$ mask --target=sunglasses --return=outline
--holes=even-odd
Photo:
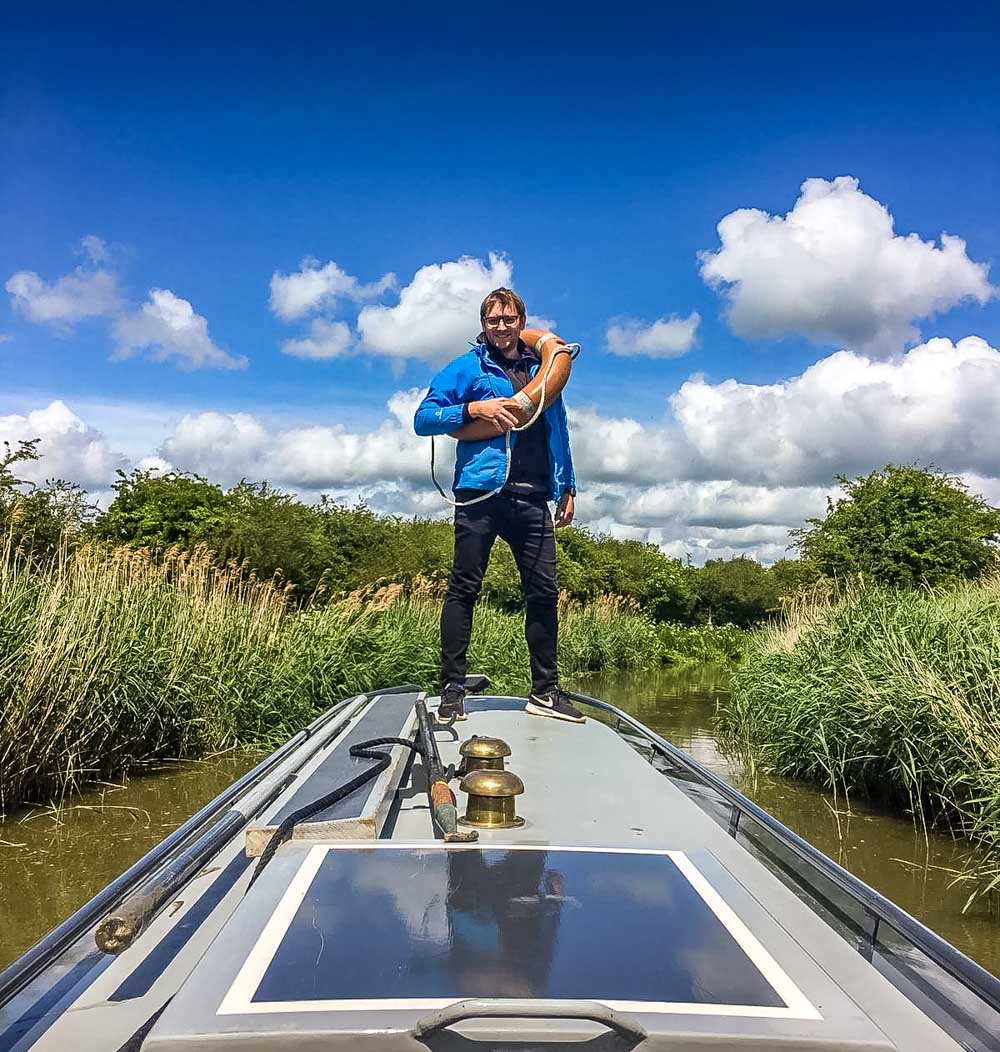
[[[487,326],[494,328],[498,327],[502,321],[508,327],[514,327],[520,320],[518,315],[503,315],[501,316],[491,316],[484,319]]]

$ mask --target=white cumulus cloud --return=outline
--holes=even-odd
[[[1000,416],[1000,352],[978,337],[967,337],[957,343],[938,337],[884,361],[845,350],[818,361],[801,375],[772,385],[752,385],[729,380],[713,385],[697,379],[686,382],[669,400],[690,477],[727,477],[772,484],[823,483],[837,473],[861,473],[891,462],[923,461],[951,471],[974,471],[993,476],[1000,470],[1000,431],[994,424]]]
[[[14,309],[31,321],[50,325],[63,334],[68,334],[77,323],[88,319],[111,316],[120,309],[121,300],[115,276],[101,265],[109,259],[107,247],[99,238],[89,235],[80,242],[80,252],[88,257],[92,265],[83,265],[49,283],[31,270],[18,271],[5,282],[5,289],[11,296]]]
[[[621,356],[634,356],[639,355],[661,358],[670,358],[682,356],[690,351],[694,344],[701,317],[697,312],[693,312],[685,319],[672,314],[669,318],[662,318],[648,325],[638,319],[619,319],[610,323],[606,334],[607,348],[610,353]]]
[[[574,409],[571,405],[568,409],[573,454],[578,476],[586,475],[588,479],[603,482],[655,483],[663,478],[665,473],[687,475],[691,455],[680,433],[666,420],[658,424],[644,424],[632,419],[608,417],[589,409]]]
[[[794,208],[783,217],[752,208],[739,209],[724,217],[718,225],[721,248],[700,254],[702,278],[726,297],[728,322],[735,333],[752,338],[771,338],[796,333],[820,343],[838,343],[849,348],[880,354],[894,352],[920,336],[913,322],[942,313],[966,299],[984,303],[997,291],[988,282],[988,265],[970,260],[963,239],[942,233],[940,246],[915,234],[895,234],[893,218],[884,205],[861,191],[857,179],[843,175],[831,181],[817,178],[806,180]]]
[[[698,378],[686,382],[669,400],[664,418],[654,423],[605,416],[588,409],[569,411],[579,489],[578,518],[607,531],[637,530],[672,554],[690,552],[695,562],[745,552],[768,562],[783,555],[786,531],[825,511],[825,495],[837,493],[835,474],[861,475],[891,462],[932,464],[963,477],[972,490],[996,501],[1000,496],[1000,432],[992,425],[1000,413],[1000,352],[976,336],[954,342],[940,337],[886,360],[846,351],[831,354],[798,376],[767,386],[729,380],[714,385]]]
[[[373,299],[396,287],[395,274],[388,273],[374,283],[363,284],[355,277],[345,272],[332,260],[322,266],[316,259],[304,259],[298,272],[284,274],[275,270],[270,282],[270,305],[273,312],[286,322],[297,320],[310,313],[333,308],[339,298],[345,298],[358,302]]]
[[[112,449],[103,433],[88,425],[61,400],[55,400],[46,407],[25,413],[0,416],[0,445],[5,441],[15,448],[21,440],[41,439],[37,449],[40,460],[17,463],[13,470],[17,476],[40,485],[47,479],[61,478],[78,483],[91,490],[106,489],[114,478],[116,469],[127,467],[126,459]]]
[[[541,316],[528,313],[526,316],[526,328],[540,329],[552,331],[557,331],[557,321]]]
[[[115,358],[129,358],[147,349],[154,360],[163,361],[174,360],[183,369],[213,368],[240,369],[247,367],[247,359],[243,356],[233,356],[215,344],[209,336],[207,319],[195,312],[190,302],[177,296],[171,290],[153,288],[148,299],[138,311],[120,317],[113,326],[116,345]]]
[[[825,507],[825,496],[836,484],[818,487],[754,486],[730,480],[669,480],[657,485],[638,488],[602,487],[595,497],[598,512],[623,524],[663,529],[672,524],[680,525],[686,534],[694,532],[717,539],[738,536],[745,540],[751,527],[759,534],[763,527],[768,540],[781,539],[788,526],[800,524],[807,516],[821,514]]]
[[[666,479],[656,484],[590,482],[580,473],[581,487],[577,502],[577,519],[595,529],[615,536],[654,543],[671,556],[690,559],[699,566],[708,559],[729,558],[744,554],[768,563],[788,556],[788,528],[801,525],[806,517],[823,513],[827,494],[837,487],[776,487],[750,486],[732,481],[701,481]]]
[[[490,253],[488,266],[478,259],[464,257],[457,261],[427,265],[417,271],[409,285],[403,288],[397,306],[367,305],[360,311],[357,323],[364,351],[399,358],[420,358],[437,364],[443,363],[463,352],[479,331],[479,307],[486,295],[496,287],[511,285],[512,265],[508,258]]]
[[[168,461],[158,455],[155,454],[142,457],[135,466],[138,470],[143,471],[151,472],[155,474],[165,474],[175,470],[174,466]]]
[[[311,323],[309,337],[283,341],[281,345],[281,353],[291,356],[315,360],[327,360],[345,355],[351,350],[354,344],[354,337],[348,324],[341,321],[332,321],[322,318],[314,318]]]
[[[207,412],[185,416],[162,445],[161,455],[173,465],[231,484],[243,477],[265,479],[294,488],[312,491],[337,491],[347,487],[428,484],[428,445],[412,433],[413,410],[424,392],[408,391],[395,393],[388,403],[390,417],[372,431],[352,431],[342,425],[317,425],[272,430],[251,414]]]

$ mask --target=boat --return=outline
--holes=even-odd
[[[231,786],[0,974],[0,1051],[151,1052],[353,1049],[643,1049],[922,1052],[1000,1049],[1000,981],[634,717],[600,699],[571,695],[589,716],[583,725],[532,716],[520,698],[487,694],[488,682],[479,676],[465,722],[435,720],[435,701],[410,683],[341,700]]]

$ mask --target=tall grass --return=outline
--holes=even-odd
[[[841,793],[858,792],[900,803],[912,811],[917,822],[945,824],[1000,853],[1000,576],[939,589],[906,591],[856,586],[838,595],[812,594],[790,609],[782,622],[750,633],[743,663],[734,676],[729,706],[721,713],[721,730],[737,743],[752,749],[779,774],[815,780]],[[1000,858],[985,883],[1000,888]]]
[[[159,756],[192,757],[240,744],[278,741],[336,698],[393,682],[415,681],[431,689],[437,681],[440,586],[419,582],[414,586],[375,587],[333,603],[297,611],[280,585],[259,580],[242,565],[217,565],[208,553],[172,551],[157,560],[141,550],[83,548],[46,566],[29,564],[10,544],[0,545],[0,812],[25,801],[51,800],[91,781],[116,777],[138,764]],[[599,668],[648,668],[660,661],[656,627],[625,601],[606,599],[582,607],[563,601],[559,656],[564,676]],[[490,676],[497,691],[522,693],[528,685],[528,658],[521,616],[481,605],[476,613],[469,667]]]
[[[0,807],[74,788],[82,781],[107,778],[157,755],[194,755],[259,737],[306,716],[313,701],[280,674],[296,641],[286,630],[287,613],[282,589],[255,580],[238,566],[216,567],[207,555],[173,552],[155,563],[145,553],[123,549],[109,554],[86,548],[43,569],[26,565],[8,545],[0,550]]]

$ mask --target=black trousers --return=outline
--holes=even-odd
[[[525,634],[530,656],[532,693],[546,693],[557,686],[557,628],[558,624],[555,545],[552,519],[544,495],[517,495],[505,491],[473,506],[455,508],[455,537],[454,560],[441,617],[441,685],[464,682],[467,669],[467,652],[473,623],[473,608],[480,591],[494,541],[498,536],[509,544],[520,574],[522,595],[526,606]],[[459,490],[455,495],[457,500],[468,499],[476,493]]]

